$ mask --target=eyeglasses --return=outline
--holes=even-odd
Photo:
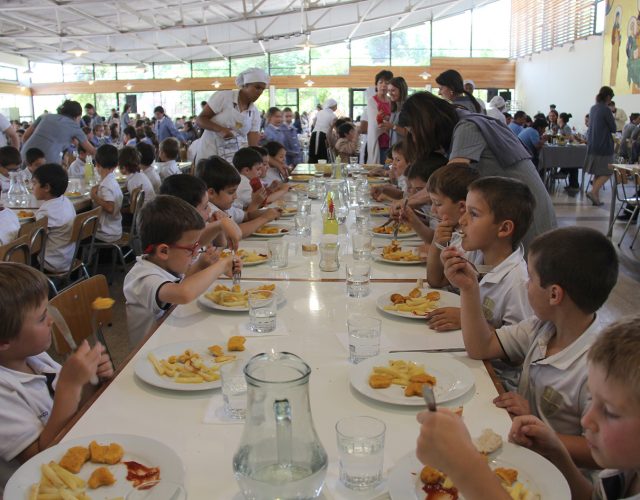
[[[174,248],[189,251],[192,257],[199,253],[200,247],[200,242],[198,241],[193,244],[194,245],[186,246],[176,244],[172,244],[168,246],[171,248]]]

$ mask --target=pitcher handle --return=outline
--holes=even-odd
[[[289,467],[292,462],[292,440],[291,417],[291,407],[287,398],[282,400],[275,400],[274,405],[274,412],[276,420],[276,444],[278,465],[281,467]]]

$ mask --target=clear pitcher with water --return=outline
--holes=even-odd
[[[325,213],[328,209],[327,205],[329,199],[333,200],[335,216],[339,224],[343,224],[348,216],[349,208],[348,195],[346,185],[346,181],[343,179],[328,179],[325,181],[326,193],[325,200],[322,207],[321,212]]]
[[[318,498],[323,487],[328,463],[327,455],[317,435],[313,424],[310,407],[308,385],[311,369],[303,360],[294,354],[283,352],[256,355],[248,362],[244,370],[248,388],[245,426],[239,447],[233,458],[233,470],[242,492],[247,500],[301,500]]]
[[[24,208],[29,205],[30,195],[22,177],[21,173],[17,171],[10,172],[10,186],[8,192],[8,201],[10,206],[17,208]]]

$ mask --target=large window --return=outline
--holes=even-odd
[[[275,106],[281,109],[288,107],[294,111],[298,111],[298,89],[294,88],[290,89],[277,88],[275,92]]]
[[[81,104],[84,110],[85,104],[89,103],[95,106],[96,105],[95,100],[95,94],[91,93],[79,93],[77,94],[66,94],[65,99],[76,101]],[[98,110],[101,115],[104,110]]]
[[[149,65],[144,68],[138,66],[140,65],[129,65],[117,64],[117,76],[118,80],[150,79],[154,78],[153,71],[152,67]]]
[[[154,78],[158,79],[179,78],[191,78],[191,71],[190,64],[185,64],[181,63],[177,64],[163,64],[155,63],[153,67]]]
[[[26,95],[10,94],[0,94],[0,112],[7,118],[13,120],[29,121],[33,119],[32,114],[30,97]]]
[[[367,105],[366,89],[351,89],[351,101],[352,103],[350,116],[355,120],[358,121],[358,117],[361,117],[363,112]]]
[[[404,29],[392,32],[391,43],[391,62],[393,66],[428,66],[430,63],[430,55],[431,23],[428,22],[414,27]]]
[[[39,83],[62,82],[63,80],[62,64],[58,63],[47,63],[33,62],[31,65],[32,74],[31,79],[33,83]]]
[[[471,54],[471,11],[466,11],[461,14],[438,20],[432,22],[432,57],[469,57]]]
[[[382,35],[351,40],[351,66],[389,66],[391,58],[390,49],[390,34],[388,32]]]
[[[511,4],[510,0],[500,0],[472,10],[472,57],[509,57],[510,28],[510,8]]]
[[[63,68],[64,82],[72,82],[94,80],[94,72],[93,65],[89,64],[90,65],[63,64]]]
[[[274,53],[270,54],[270,75],[284,75],[309,74],[309,51],[305,50],[297,50],[293,51]]]
[[[37,95],[33,97],[34,113],[35,117],[38,117],[46,111],[50,113],[56,113],[58,107],[62,104],[65,99],[65,95],[47,95],[39,96]]]
[[[118,109],[118,112],[121,112],[123,106],[125,101],[121,101],[120,106],[117,100],[117,94],[113,93],[103,93],[95,95],[95,106],[98,113],[102,116],[110,116],[110,109]]]
[[[18,80],[17,74],[17,70],[16,69],[12,67],[0,66],[0,80],[13,81],[15,81],[14,82]]]
[[[192,97],[190,91],[160,91],[162,104],[167,115],[174,119],[184,116],[188,117],[192,115]]]
[[[94,64],[95,78],[97,80],[116,80],[116,65],[98,64]]]
[[[226,77],[230,76],[229,60],[222,60],[192,62],[192,73],[194,78],[219,77]]]
[[[310,49],[310,75],[349,75],[349,50],[345,42],[331,45],[317,47]]]
[[[231,58],[231,70],[232,76],[236,76],[243,71],[247,69],[255,67],[264,69],[268,69],[268,63],[266,55],[257,56],[238,58]]]
[[[321,105],[330,97],[334,99],[338,102],[338,107],[337,114],[341,116],[348,116],[349,108],[349,89],[345,88],[303,88],[299,89],[299,110],[309,112],[316,109],[316,105]]]

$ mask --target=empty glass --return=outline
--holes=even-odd
[[[356,230],[360,231],[365,230],[363,231],[368,231],[369,227],[370,217],[370,208],[367,206],[356,206],[355,211],[355,218]]]
[[[263,290],[257,291],[249,292],[248,297],[250,322],[249,326],[251,331],[259,333],[268,333],[274,331],[276,327],[277,307],[277,296],[275,291],[268,291]]]
[[[352,234],[351,240],[352,238],[353,258],[356,260],[370,260],[372,255],[373,244],[372,242],[373,238],[371,234],[367,232],[356,232]]]
[[[368,296],[370,292],[370,274],[371,266],[368,261],[356,261],[346,265],[346,288],[348,297],[361,298]]]
[[[311,236],[311,217],[310,215],[298,212],[294,218],[294,230],[296,234],[303,236]]]
[[[278,239],[280,240],[272,240],[268,241],[267,246],[270,267],[273,269],[280,269],[285,268],[288,264],[288,242]]]
[[[239,359],[235,361],[226,363],[221,366],[220,371],[222,389],[222,393],[224,401],[224,410],[227,417],[236,420],[240,420],[245,418],[247,403],[247,386],[243,370],[245,365],[244,361]]]
[[[319,266],[321,270],[330,272],[339,270],[339,243],[334,235],[325,235],[319,246],[320,250],[320,259]]]
[[[350,362],[356,364],[365,359],[378,355],[380,348],[381,326],[381,320],[361,314],[350,314],[347,321],[348,337],[349,344]]]
[[[373,417],[363,416],[341,418],[336,424],[337,444],[340,457],[339,470],[340,481],[348,488],[360,491],[372,489],[379,485],[382,480],[385,435],[386,427],[384,422]]]

